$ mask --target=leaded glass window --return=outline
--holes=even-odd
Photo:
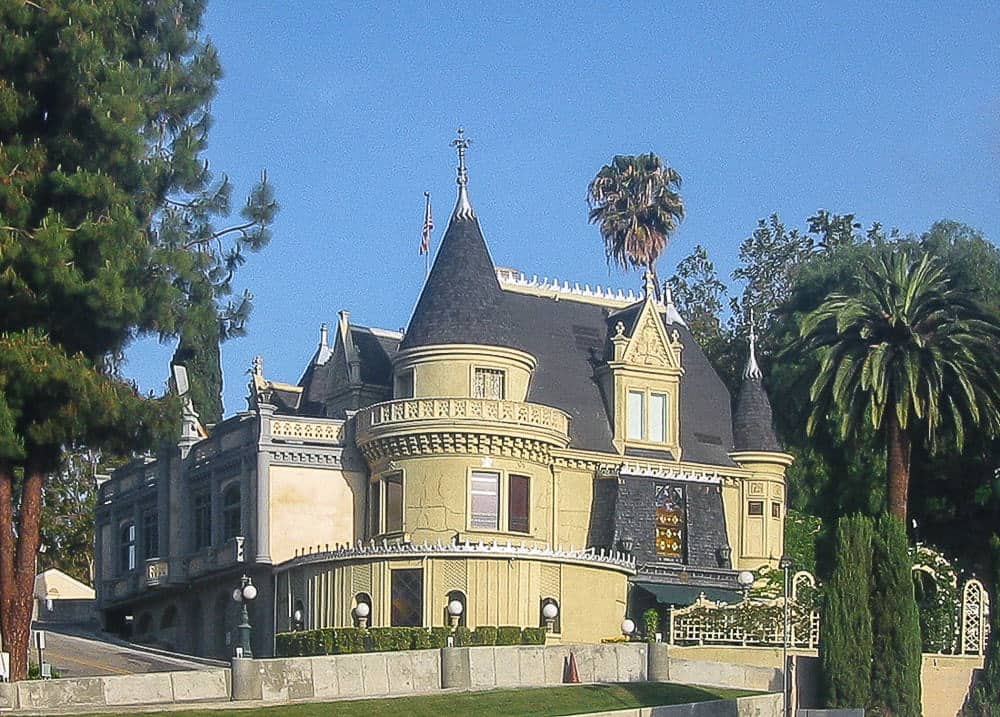
[[[476,368],[473,389],[473,398],[479,398],[494,399],[501,400],[505,398],[505,372],[499,369],[483,368]]]
[[[492,472],[474,471],[471,477],[471,508],[470,527],[478,529],[499,530],[499,473]]]
[[[142,529],[142,533],[143,555],[144,559],[159,557],[159,544],[158,513],[154,510],[148,510],[143,514]]]
[[[656,484],[655,489],[655,529],[656,551],[658,556],[673,560],[684,560],[685,542],[686,514],[683,487],[669,484]]]
[[[423,600],[423,569],[397,569],[391,571],[391,626],[408,626],[417,627],[422,626],[423,618],[422,610]]]
[[[401,472],[396,472],[383,477],[385,501],[385,533],[401,532],[403,528],[403,476]]]
[[[508,494],[508,530],[512,532],[529,533],[530,494],[530,480],[527,476],[511,475],[509,479]]]
[[[206,490],[193,496],[193,531],[194,549],[199,549],[210,546],[212,542],[212,528],[211,521],[212,513],[211,496]]]

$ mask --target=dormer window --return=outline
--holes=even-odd
[[[661,443],[666,442],[667,410],[667,394],[633,389],[628,391],[627,402],[627,440]]]
[[[505,371],[500,369],[488,368],[475,368],[472,395],[475,398],[481,398],[499,400],[505,399]]]

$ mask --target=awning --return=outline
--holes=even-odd
[[[693,585],[683,585],[645,581],[633,581],[633,585],[651,594],[658,603],[666,605],[686,606],[695,602],[703,592],[707,599],[732,603],[740,601],[741,595],[739,591],[717,587]]]

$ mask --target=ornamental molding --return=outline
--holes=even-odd
[[[342,461],[340,451],[333,452],[314,450],[305,447],[285,448],[274,446],[267,451],[270,464],[302,465],[326,467],[342,467]]]
[[[371,466],[380,460],[439,455],[487,455],[527,460],[544,465],[551,465],[551,445],[546,441],[521,437],[488,433],[458,432],[417,432],[370,439],[359,448]]]
[[[280,573],[296,567],[320,563],[378,559],[449,558],[496,558],[540,560],[611,568],[629,575],[637,573],[635,559],[627,553],[590,548],[537,547],[508,542],[448,543],[441,542],[416,544],[405,542],[390,543],[384,540],[378,544],[373,540],[366,544],[359,541],[354,545],[349,544],[337,545],[332,550],[307,547],[296,550],[296,556],[276,566],[276,571]]]
[[[313,441],[340,444],[343,438],[343,421],[302,420],[282,418],[270,420],[270,434],[273,439],[288,439],[302,441]]]
[[[645,476],[690,482],[718,484],[736,484],[753,476],[751,472],[737,467],[704,465],[688,463],[673,463],[665,461],[643,460],[619,455],[573,450],[557,449],[552,451],[552,462],[555,467],[568,469],[593,471],[598,478],[619,478],[623,475],[636,476]]]

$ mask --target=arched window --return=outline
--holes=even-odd
[[[120,560],[119,567],[121,572],[126,572],[134,570],[136,566],[136,527],[134,521],[128,521],[122,525],[120,532],[120,541],[119,545],[120,551]]]
[[[223,539],[227,540],[242,535],[241,487],[238,482],[234,482],[224,490],[222,504],[223,534]]]
[[[447,593],[444,611],[444,624],[447,626],[467,626],[467,601],[466,596],[461,590],[455,590]],[[456,602],[459,604],[461,608],[458,615],[454,615],[452,604]],[[453,622],[454,617],[459,618]]]
[[[352,615],[359,626],[366,626],[370,627],[372,624],[372,600],[369,594],[362,592],[355,595],[355,605],[352,611]],[[362,604],[366,607],[361,608]]]
[[[170,605],[165,610],[161,618],[160,625],[161,630],[169,629],[175,627],[177,618],[177,609],[175,605]]]

